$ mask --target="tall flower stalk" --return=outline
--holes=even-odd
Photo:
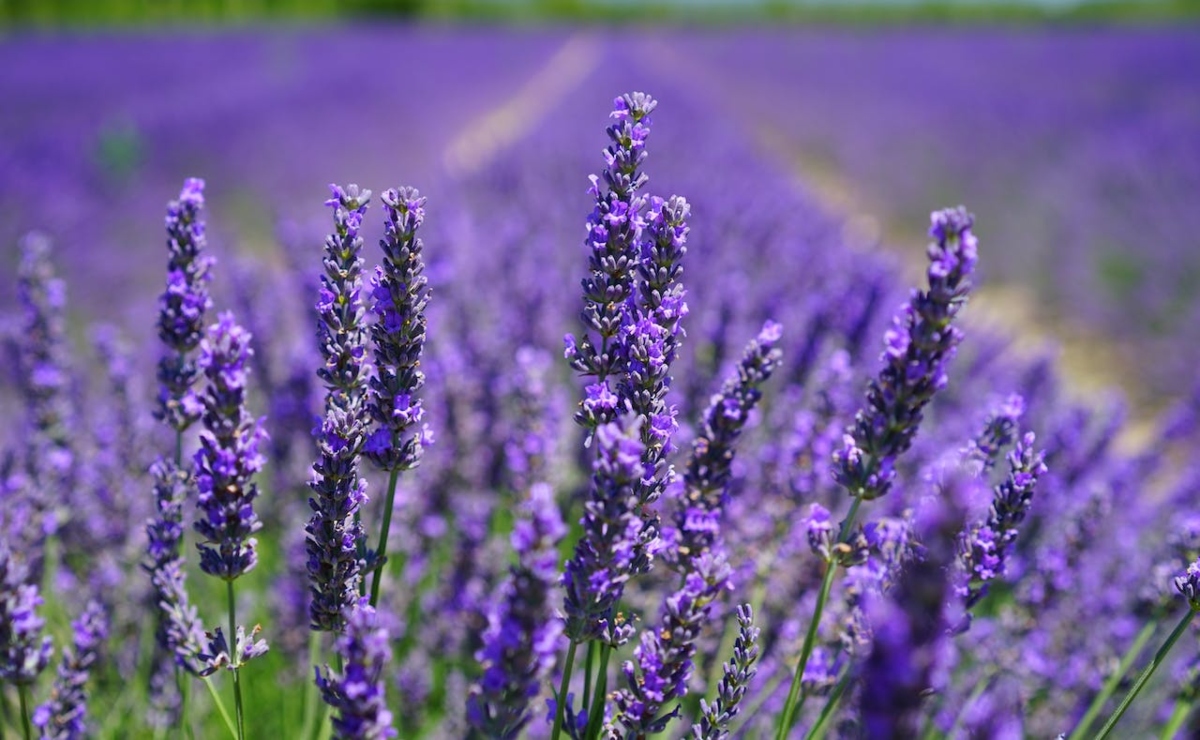
[[[424,219],[424,199],[415,188],[388,189],[381,196],[385,212],[385,234],[380,243],[384,258],[371,283],[375,321],[370,328],[376,372],[370,381],[368,412],[373,428],[362,447],[366,457],[389,474],[379,538],[374,550],[367,553],[364,574],[373,572],[369,601],[372,608],[378,603],[398,475],[419,465],[423,447],[430,442],[429,432],[421,424],[425,412],[417,394],[424,385],[425,377],[419,366],[426,335],[425,310],[429,296],[422,255],[423,242],[416,234]]]
[[[102,605],[95,601],[90,601],[79,618],[72,623],[74,636],[72,648],[64,652],[50,700],[35,711],[33,721],[40,729],[42,738],[56,740],[72,740],[86,736],[87,730],[85,719],[88,696],[86,686],[94,666],[99,658],[99,652],[108,632],[108,618]]]
[[[845,543],[852,536],[854,520],[862,503],[886,495],[894,480],[896,459],[911,446],[929,401],[948,381],[947,369],[963,333],[952,323],[966,302],[977,257],[977,241],[972,231],[973,217],[962,207],[933,212],[928,250],[927,290],[915,291],[885,334],[884,369],[868,385],[865,402],[844,437],[842,447],[834,452],[833,478],[852,496],[851,508],[840,526],[837,543]],[[830,548],[825,564],[826,570],[776,730],[776,740],[784,740],[795,722],[805,670],[815,645],[818,628],[840,563],[837,556],[838,548]]]
[[[357,515],[366,495],[366,483],[359,475],[359,456],[365,436],[366,412],[366,331],[363,321],[365,311],[362,293],[362,239],[358,234],[372,192],[350,185],[344,189],[333,185],[332,198],[325,203],[334,209],[334,233],[326,238],[320,291],[316,307],[319,313],[318,344],[325,362],[317,373],[326,385],[325,414],[316,436],[319,457],[313,466],[311,507],[314,512],[306,528],[310,598],[309,617],[313,630],[340,632],[344,623],[344,614],[357,603],[360,582],[358,545],[364,535]]]
[[[338,638],[336,647],[341,667],[336,671],[328,667],[323,671],[316,669],[316,681],[324,699],[337,713],[332,722],[334,736],[340,740],[383,740],[397,735],[393,725],[393,716],[386,704],[384,674],[392,655],[388,632],[381,624],[376,611],[364,599],[347,613],[343,634]]]
[[[253,657],[242,646],[236,617],[234,581],[257,565],[257,539],[253,536],[262,526],[252,506],[259,490],[251,478],[263,467],[265,458],[259,448],[267,438],[260,419],[253,419],[246,408],[245,397],[249,372],[248,363],[252,353],[249,333],[236,324],[231,313],[223,313],[202,342],[198,364],[208,382],[202,398],[204,431],[200,437],[200,447],[195,456],[195,484],[199,493],[198,506],[200,513],[194,527],[203,540],[199,543],[201,571],[226,581],[229,619],[228,639],[236,642],[228,652],[228,669],[233,672],[238,737],[244,737],[244,715],[239,670],[247,657]]]

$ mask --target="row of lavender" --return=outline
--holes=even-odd
[[[756,160],[723,121],[702,115],[704,102],[681,94],[654,124],[667,132],[652,184],[643,179],[649,100],[619,99],[604,174],[585,195],[574,164],[512,154],[453,190],[441,207],[399,190],[385,193],[384,269],[372,283],[356,257],[371,220],[365,193],[338,188],[322,283],[314,282],[317,240],[295,239],[293,274],[212,268],[204,255],[197,183],[171,206],[172,264],[160,327],[160,416],[185,433],[173,434],[140,403],[152,365],[101,335],[106,379],[88,378],[64,354],[61,285],[47,275],[44,248],[28,248],[18,376],[28,425],[12,440],[4,490],[8,528],[5,657],[13,659],[5,718],[19,724],[18,695],[50,696],[33,678],[46,654],[32,637],[44,617],[59,628],[94,594],[61,685],[82,686],[80,665],[98,648],[90,726],[97,736],[128,736],[131,710],[153,727],[188,721],[221,732],[220,714],[186,677],[241,666],[240,699],[222,698],[233,733],[319,734],[318,684],[344,737],[399,726],[405,736],[544,734],[642,736],[660,727],[701,736],[846,733],[1046,735],[1091,723],[1164,621],[1192,611],[1170,586],[1198,553],[1190,505],[1197,478],[1167,455],[1197,434],[1189,414],[1178,414],[1152,455],[1124,456],[1114,449],[1121,411],[1064,404],[1047,363],[1013,359],[1004,342],[957,326],[975,260],[970,219],[956,210],[936,216],[928,285],[907,300],[883,261],[841,246],[838,225]],[[1191,716],[1189,649],[1125,721],[1178,727]],[[575,138],[604,113],[583,97],[567,100],[531,138],[554,150],[582,150]],[[31,718],[69,737],[80,691],[58,690]],[[177,541],[190,528],[201,536],[201,569],[220,578],[182,577]],[[205,276],[229,283],[238,325],[209,312]],[[591,198],[586,253],[568,250]],[[261,619],[266,645],[240,632],[232,605],[247,625]],[[157,511],[143,466],[159,455]],[[634,72],[607,66],[603,83],[621,84]],[[138,639],[164,603],[157,640]],[[267,411],[265,439],[243,402]],[[312,682],[308,664],[343,663]],[[427,258],[432,297],[426,307],[420,258]],[[426,252],[413,237],[427,206]],[[33,585],[54,596],[33,613]],[[110,639],[97,638],[99,611],[107,611]],[[566,696],[546,718],[539,699]],[[584,326],[574,288],[584,275]],[[335,648],[314,634],[345,633]],[[568,363],[555,359],[566,331]],[[207,674],[215,698],[229,690]]]
[[[1193,26],[1174,28],[859,29],[833,32],[761,31],[686,35],[671,42],[684,67],[712,88],[714,98],[735,101],[754,129],[765,124],[808,164],[842,177],[887,224],[916,228],[916,216],[931,199],[960,198],[1006,218],[989,229],[995,256],[984,268],[990,278],[1032,287],[1040,303],[1062,318],[1127,344],[1135,357],[1156,356],[1162,361],[1135,367],[1136,381],[1167,395],[1192,381],[1200,304],[1200,252],[1195,241],[1200,190],[1200,84],[1192,71],[1200,62],[1199,31]]]

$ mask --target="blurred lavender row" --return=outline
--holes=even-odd
[[[109,611],[109,651],[94,666],[89,725],[98,737],[122,736],[128,726],[172,726],[184,712],[163,647],[192,654],[197,613],[206,626],[223,623],[210,607],[218,592],[195,577],[191,602],[156,649],[145,627],[169,590],[183,587],[177,545],[191,569],[198,563],[187,473],[161,479],[153,589],[142,524],[154,514],[153,483],[145,473],[174,446],[195,449],[195,430],[176,437],[155,423],[155,296],[163,282],[163,207],[190,174],[204,177],[210,307],[207,323],[232,310],[254,353],[239,354],[248,419],[265,415],[266,440],[255,434],[257,567],[238,578],[238,613],[245,624],[262,623],[267,655],[230,625],[234,663],[256,656],[247,721],[252,736],[301,737],[310,655],[340,650],[347,665],[320,671],[317,687],[338,713],[333,732],[465,737],[473,731],[543,737],[551,731],[542,708],[564,684],[568,734],[582,725],[629,737],[666,724],[676,735],[769,737],[797,685],[794,736],[825,726],[845,736],[1051,736],[1077,727],[1145,631],[1193,608],[1172,586],[1200,553],[1199,467],[1186,453],[1200,440],[1200,403],[1182,394],[1144,452],[1130,453],[1117,442],[1127,428],[1120,397],[1075,403],[1065,395],[1052,362],[960,319],[977,234],[981,272],[998,269],[1007,212],[937,212],[928,253],[928,285],[908,286],[887,254],[847,242],[845,225],[785,168],[763,158],[748,130],[755,115],[660,54],[662,36],[569,36],[552,30],[518,37],[448,31],[297,31],[295,35],[81,39],[82,61],[98,48],[154,49],[166,60],[190,48],[221,70],[208,81],[182,82],[160,128],[134,123],[149,151],[124,185],[78,150],[54,155],[56,141],[86,141],[7,111],[4,159],[28,180],[4,179],[4,225],[15,234],[37,225],[52,234],[24,242],[20,290],[5,308],[15,330],[7,338],[17,360],[4,375],[3,413],[16,421],[0,435],[0,497],[29,507],[4,507],[1,553],[22,551],[21,567],[6,567],[2,616],[19,611],[20,665],[0,674],[48,699],[50,688],[36,684],[47,663],[32,612],[47,600],[59,614],[83,615],[89,596]],[[327,331],[336,259],[322,265],[325,244],[355,265],[336,293],[368,292],[355,276],[359,249],[329,239],[326,181],[359,237],[365,265],[382,261],[383,214],[361,209],[349,178],[380,192],[401,180],[421,186],[421,257],[429,288],[419,355],[422,465],[400,477],[394,508],[383,511],[387,477],[367,465],[353,484],[356,515],[371,532],[385,513],[394,518],[376,607],[338,617],[359,583],[353,572],[314,613],[309,574],[336,571],[357,552],[364,566],[377,567],[355,533],[340,540],[337,558],[305,548],[313,461],[332,455],[334,441],[312,437],[325,408],[318,368],[340,352]],[[600,269],[588,262],[599,219],[663,237],[662,254],[625,245],[649,291],[677,279],[686,292],[687,312],[648,303],[635,309],[678,324],[668,382],[619,390],[654,402],[614,410],[590,444],[572,419],[591,382],[563,357],[563,335],[581,332],[581,279]],[[583,646],[589,680],[563,680],[566,635],[549,619],[564,605],[556,577],[579,536],[586,500],[604,485],[655,490],[621,513],[650,538],[623,593],[602,615],[613,619],[612,660]],[[631,109],[614,91],[650,89],[658,98],[652,137],[637,139],[648,177],[640,215],[599,210],[587,176],[614,163],[604,159],[601,126]],[[1195,639],[1179,647],[1126,719],[1129,728],[1194,722]],[[506,136],[471,166],[441,172],[460,132],[498,110]],[[276,69],[268,50],[286,43],[327,87]],[[639,417],[668,416],[669,442],[648,455]],[[22,52],[22,80],[42,68],[28,60],[53,38],[9,41],[0,54]],[[130,685],[146,686],[132,725],[111,708]],[[849,449],[879,490],[847,491]],[[80,621],[75,657],[105,631]],[[903,425],[902,439],[867,445],[869,435]],[[585,690],[613,689],[611,716]],[[683,272],[648,267],[669,252]],[[336,640],[313,638],[309,627],[344,630]],[[61,129],[90,123],[63,110]],[[831,565],[827,607],[814,609]],[[458,66],[440,66],[452,38]],[[93,338],[91,319],[116,320]],[[46,539],[56,547],[37,578]],[[65,619],[48,627],[60,647]],[[145,76],[171,67],[133,64]],[[633,467],[655,471],[635,485]]]

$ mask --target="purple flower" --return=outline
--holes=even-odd
[[[1019,533],[1018,528],[1028,512],[1039,477],[1046,472],[1043,453],[1034,449],[1035,436],[1027,432],[1008,456],[1009,471],[1007,478],[995,487],[991,506],[986,520],[970,528],[964,535],[960,544],[960,559],[966,571],[968,583],[965,587],[966,607],[968,610],[987,594],[987,583],[1004,574],[1009,552]]]
[[[18,554],[11,551],[6,543],[0,542],[0,681],[20,685],[32,684],[49,662],[53,650],[51,638],[40,636],[45,622],[37,613],[43,602],[36,584],[31,583],[28,567]]]
[[[634,661],[626,661],[622,670],[626,684],[612,696],[615,711],[608,728],[609,736],[641,737],[661,731],[678,712],[678,706],[663,713],[669,704],[685,695],[700,631],[707,621],[711,604],[727,586],[730,570],[723,556],[706,553],[697,558],[679,589],[665,599],[657,627],[641,632],[641,644],[635,649]]]
[[[159,336],[167,351],[158,364],[158,378],[160,387],[158,415],[177,431],[184,430],[198,419],[202,411],[192,389],[200,373],[192,356],[203,338],[205,313],[211,305],[208,289],[212,259],[203,254],[206,243],[204,222],[202,218],[204,181],[192,178],[185,181],[179,199],[168,203],[166,221],[168,260],[166,289],[161,296],[158,323]]]
[[[384,239],[380,242],[384,255],[382,267],[377,268],[372,284],[373,310],[378,320],[370,327],[376,371],[370,382],[368,413],[375,427],[364,453],[377,466],[386,471],[411,469],[419,463],[425,438],[419,429],[414,429],[420,418],[420,405],[414,396],[424,385],[425,377],[419,366],[426,335],[425,310],[429,296],[422,258],[423,242],[416,234],[424,219],[424,200],[415,188],[388,189],[381,196],[386,215]]]
[[[747,688],[757,671],[757,663],[759,655],[758,640],[760,630],[753,623],[753,612],[749,604],[737,607],[736,615],[739,627],[738,635],[734,643],[733,654],[723,667],[723,672],[714,701],[710,704],[701,698],[699,722],[692,726],[691,737],[695,740],[725,740],[728,736],[728,724],[740,712],[740,704],[746,694]]]
[[[391,712],[387,708],[383,675],[392,654],[387,630],[381,625],[376,611],[363,600],[345,615],[345,632],[338,638],[336,648],[343,661],[343,670],[335,671],[327,666],[324,672],[316,669],[316,682],[324,701],[337,712],[332,722],[335,737],[344,740],[380,740],[396,736]]]
[[[1200,559],[1189,565],[1185,574],[1176,578],[1174,582],[1177,590],[1188,600],[1189,606],[1193,611],[1200,611]]]
[[[363,448],[366,426],[366,384],[364,308],[362,297],[362,240],[357,231],[371,194],[351,184],[344,189],[331,184],[332,198],[326,203],[334,208],[334,232],[326,238],[324,266],[317,306],[320,317],[318,340],[324,363],[317,373],[326,385],[325,416],[314,434],[319,456],[313,466],[314,475],[310,485],[314,495],[309,501],[313,514],[306,527],[306,549],[310,591],[309,618],[313,630],[341,631],[345,613],[357,603],[360,577],[359,545],[364,533],[355,515],[366,498],[366,483],[359,476],[359,453]],[[382,437],[371,447],[374,452],[385,454],[391,433],[381,428]]]
[[[146,524],[148,558],[143,566],[149,573],[159,611],[156,636],[159,644],[181,668],[197,674],[200,670],[199,657],[204,644],[204,632],[195,607],[191,604],[186,590],[184,564],[180,551],[183,532],[183,503],[191,487],[191,478],[171,462],[159,459],[151,468],[157,515]]]
[[[99,657],[99,651],[108,633],[108,619],[103,607],[97,601],[90,601],[79,618],[72,623],[74,635],[73,647],[65,650],[58,671],[50,701],[38,707],[33,714],[33,723],[40,728],[42,737],[58,740],[71,740],[86,737],[87,726],[84,720],[87,707],[87,694],[86,685],[92,670]]]
[[[620,645],[628,639],[631,627],[618,620],[615,609],[631,576],[648,568],[644,547],[639,547],[644,535],[643,522],[636,509],[638,500],[636,486],[645,473],[642,458],[643,451],[638,422],[626,420],[601,426],[596,431],[597,454],[592,473],[590,490],[581,522],[583,535],[578,542],[573,556],[566,565],[563,583],[566,592],[564,602],[567,636],[576,643],[599,638],[611,645]]]
[[[246,384],[249,373],[248,362],[252,353],[249,333],[236,324],[231,313],[223,313],[201,345],[198,365],[208,380],[203,398],[205,431],[200,435],[200,448],[195,455],[195,483],[199,492],[196,530],[205,540],[198,544],[201,553],[200,566],[205,573],[230,581],[253,569],[256,563],[256,540],[253,536],[262,526],[252,506],[259,490],[251,478],[263,467],[264,457],[259,448],[266,438],[261,419],[252,418],[245,406]]]
[[[696,527],[695,523],[708,517],[698,517],[700,511],[717,518],[725,504],[736,445],[750,414],[762,397],[761,388],[781,362],[782,353],[775,345],[780,335],[777,324],[769,321],[763,331],[748,344],[734,374],[726,380],[720,393],[712,398],[693,448],[684,477],[682,500],[675,513],[675,526],[679,533],[677,549],[681,568],[686,572],[690,567],[689,562],[713,547],[717,539],[717,527]]]
[[[869,383],[865,402],[847,433],[843,447],[834,453],[834,478],[853,496],[869,500],[886,494],[893,483],[895,459],[910,447],[921,421],[924,407],[947,380],[947,366],[961,338],[961,331],[951,323],[965,303],[976,258],[976,240],[972,232],[973,217],[961,208],[933,212],[930,233],[935,241],[929,245],[928,290],[915,291],[885,336],[884,369]]]
[[[529,703],[539,692],[541,683],[553,669],[563,624],[551,614],[550,596],[558,577],[557,545],[566,532],[549,484],[537,483],[531,488],[529,497],[522,508],[524,516],[514,524],[512,543],[517,559],[490,610],[482,647],[476,655],[484,672],[471,688],[467,701],[467,717],[472,726],[489,738],[515,738],[530,719]]]

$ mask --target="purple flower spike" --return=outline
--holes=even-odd
[[[199,656],[204,643],[204,633],[196,609],[190,602],[185,585],[184,562],[180,552],[183,533],[183,503],[190,489],[190,477],[167,461],[159,460],[152,467],[157,515],[146,524],[148,558],[143,567],[149,572],[159,610],[159,619],[156,637],[161,647],[174,658],[175,664],[197,675],[200,671]]]
[[[79,618],[72,623],[74,634],[73,648],[66,650],[60,665],[50,701],[34,710],[33,723],[40,728],[42,738],[57,740],[73,740],[87,736],[85,718],[88,697],[86,685],[93,667],[98,659],[100,649],[108,633],[107,616],[102,606],[97,601],[90,601]]]
[[[636,508],[638,501],[637,486],[645,474],[639,421],[625,419],[624,423],[615,422],[599,427],[596,432],[598,449],[593,468],[590,491],[581,522],[584,532],[566,566],[563,582],[565,593],[566,634],[573,641],[578,643],[599,638],[614,647],[628,641],[632,629],[615,610],[630,576],[649,567],[640,560],[646,556],[643,544],[644,525]]]
[[[334,208],[334,233],[326,237],[324,267],[317,304],[319,314],[318,341],[325,363],[317,372],[326,385],[325,417],[314,433],[319,454],[310,486],[314,494],[309,503],[314,512],[307,526],[306,550],[310,592],[309,619],[314,630],[341,631],[345,612],[357,603],[360,575],[358,545],[364,534],[355,516],[366,497],[366,483],[359,475],[359,454],[364,443],[366,424],[366,384],[367,380],[361,250],[363,241],[357,233],[371,194],[351,184],[344,189],[331,184],[333,197],[326,203]]]
[[[334,735],[341,740],[380,740],[397,736],[392,716],[386,705],[383,673],[391,659],[388,631],[380,624],[377,613],[364,599],[346,615],[345,632],[337,641],[337,650],[343,661],[344,669],[339,673],[327,667],[324,672],[316,670],[316,682],[324,701],[336,711],[333,720]]]
[[[727,586],[731,570],[724,557],[706,553],[695,561],[693,571],[687,574],[681,587],[665,600],[658,628],[642,632],[640,645],[635,649],[635,661],[627,661],[622,668],[627,685],[613,695],[615,714],[606,730],[606,737],[642,737],[662,731],[679,710],[677,706],[664,714],[663,710],[672,702],[683,697],[686,693],[698,636],[708,617],[711,603]]]
[[[40,636],[45,622],[36,612],[43,602],[37,586],[31,583],[28,567],[18,555],[10,551],[5,543],[0,543],[0,682],[22,685],[32,684],[48,664],[53,650],[51,638]]]
[[[1035,436],[1027,432],[1008,456],[1009,472],[1007,478],[994,488],[993,500],[987,519],[969,529],[960,542],[960,558],[969,580],[966,586],[966,608],[970,609],[987,594],[987,582],[1003,576],[1010,551],[1019,533],[1019,527],[1029,509],[1039,477],[1047,471],[1043,453],[1034,449]]]
[[[690,569],[689,562],[713,548],[717,540],[716,527],[704,524],[711,519],[715,521],[725,504],[736,444],[751,413],[762,397],[761,388],[781,362],[782,352],[775,346],[781,336],[779,325],[768,320],[759,335],[748,344],[734,375],[726,380],[720,393],[713,397],[705,414],[703,425],[696,439],[684,478],[684,493],[675,517],[675,525],[678,532],[678,556],[683,572]]]
[[[976,240],[972,232],[973,217],[961,207],[933,213],[930,234],[935,240],[928,247],[927,291],[915,291],[885,336],[884,367],[879,376],[869,383],[865,402],[845,436],[842,448],[834,452],[834,478],[853,496],[868,500],[885,495],[893,484],[895,459],[910,447],[922,419],[924,407],[947,381],[947,366],[961,338],[961,331],[952,323],[966,301],[977,252]]]
[[[250,370],[248,362],[252,354],[249,333],[235,323],[232,313],[223,313],[202,343],[198,366],[206,375],[207,387],[202,399],[204,431],[200,438],[200,447],[195,456],[195,483],[199,492],[196,530],[205,540],[197,545],[201,552],[200,567],[206,573],[230,581],[253,569],[257,561],[255,533],[263,526],[252,508],[258,494],[257,485],[250,480],[263,466],[265,459],[259,447],[267,438],[260,419],[253,419],[245,407],[246,386]]]
[[[186,429],[200,417],[203,410],[192,389],[200,374],[193,355],[204,335],[205,313],[211,306],[208,287],[213,259],[203,254],[206,244],[205,225],[202,219],[204,181],[192,178],[186,181],[178,199],[168,204],[166,220],[168,258],[166,289],[160,298],[160,310],[158,322],[159,336],[167,350],[157,366],[160,389],[158,416],[178,432]]]
[[[739,626],[739,632],[734,644],[733,655],[725,664],[717,695],[712,705],[702,698],[700,704],[700,721],[692,726],[691,737],[695,740],[724,740],[729,736],[728,727],[730,722],[740,711],[740,704],[746,694],[747,688],[757,671],[759,629],[753,625],[753,612],[749,604],[737,607],[736,614]]]
[[[481,649],[476,656],[483,669],[483,676],[472,686],[467,702],[467,718],[471,725],[489,738],[516,738],[530,719],[529,701],[537,695],[541,683],[553,668],[562,632],[562,622],[551,615],[550,595],[558,578],[557,545],[566,532],[549,484],[536,483],[523,507],[525,516],[514,525],[512,544],[518,559],[491,610]]]
[[[1189,606],[1193,611],[1200,611],[1200,559],[1189,565],[1185,574],[1175,579],[1175,588],[1188,600]]]
[[[641,92],[618,97],[612,117],[617,121],[606,129],[611,143],[605,151],[606,168],[599,178],[593,176],[590,190],[595,206],[587,221],[586,245],[589,253],[589,275],[583,280],[584,304],[582,316],[587,332],[577,340],[569,334],[565,340],[565,354],[572,368],[606,386],[608,378],[626,372],[629,366],[627,328],[637,325],[637,309],[634,300],[642,257],[642,232],[646,225],[643,214],[645,199],[639,192],[648,179],[639,169],[647,154],[644,147],[656,101]],[[662,209],[656,233],[666,239],[665,250],[659,251],[658,237],[644,247],[673,263],[682,252],[687,204],[680,199],[680,205],[669,215],[677,220],[668,224]],[[584,406],[576,415],[576,421],[587,430],[589,440],[599,426],[614,419],[620,406]],[[672,283],[678,271],[671,267],[660,277]],[[648,367],[650,347],[645,348],[642,362]],[[642,341],[653,344],[653,338],[642,336]],[[656,269],[650,279],[660,280]]]
[[[381,196],[385,211],[385,236],[380,243],[385,255],[382,266],[377,269],[371,287],[376,322],[370,328],[377,374],[370,381],[369,415],[375,427],[365,448],[366,456],[381,469],[389,471],[410,469],[418,465],[426,436],[417,427],[421,413],[416,394],[424,385],[425,377],[419,366],[426,335],[425,309],[430,297],[422,259],[423,242],[416,234],[424,219],[424,199],[415,188],[388,189]]]

